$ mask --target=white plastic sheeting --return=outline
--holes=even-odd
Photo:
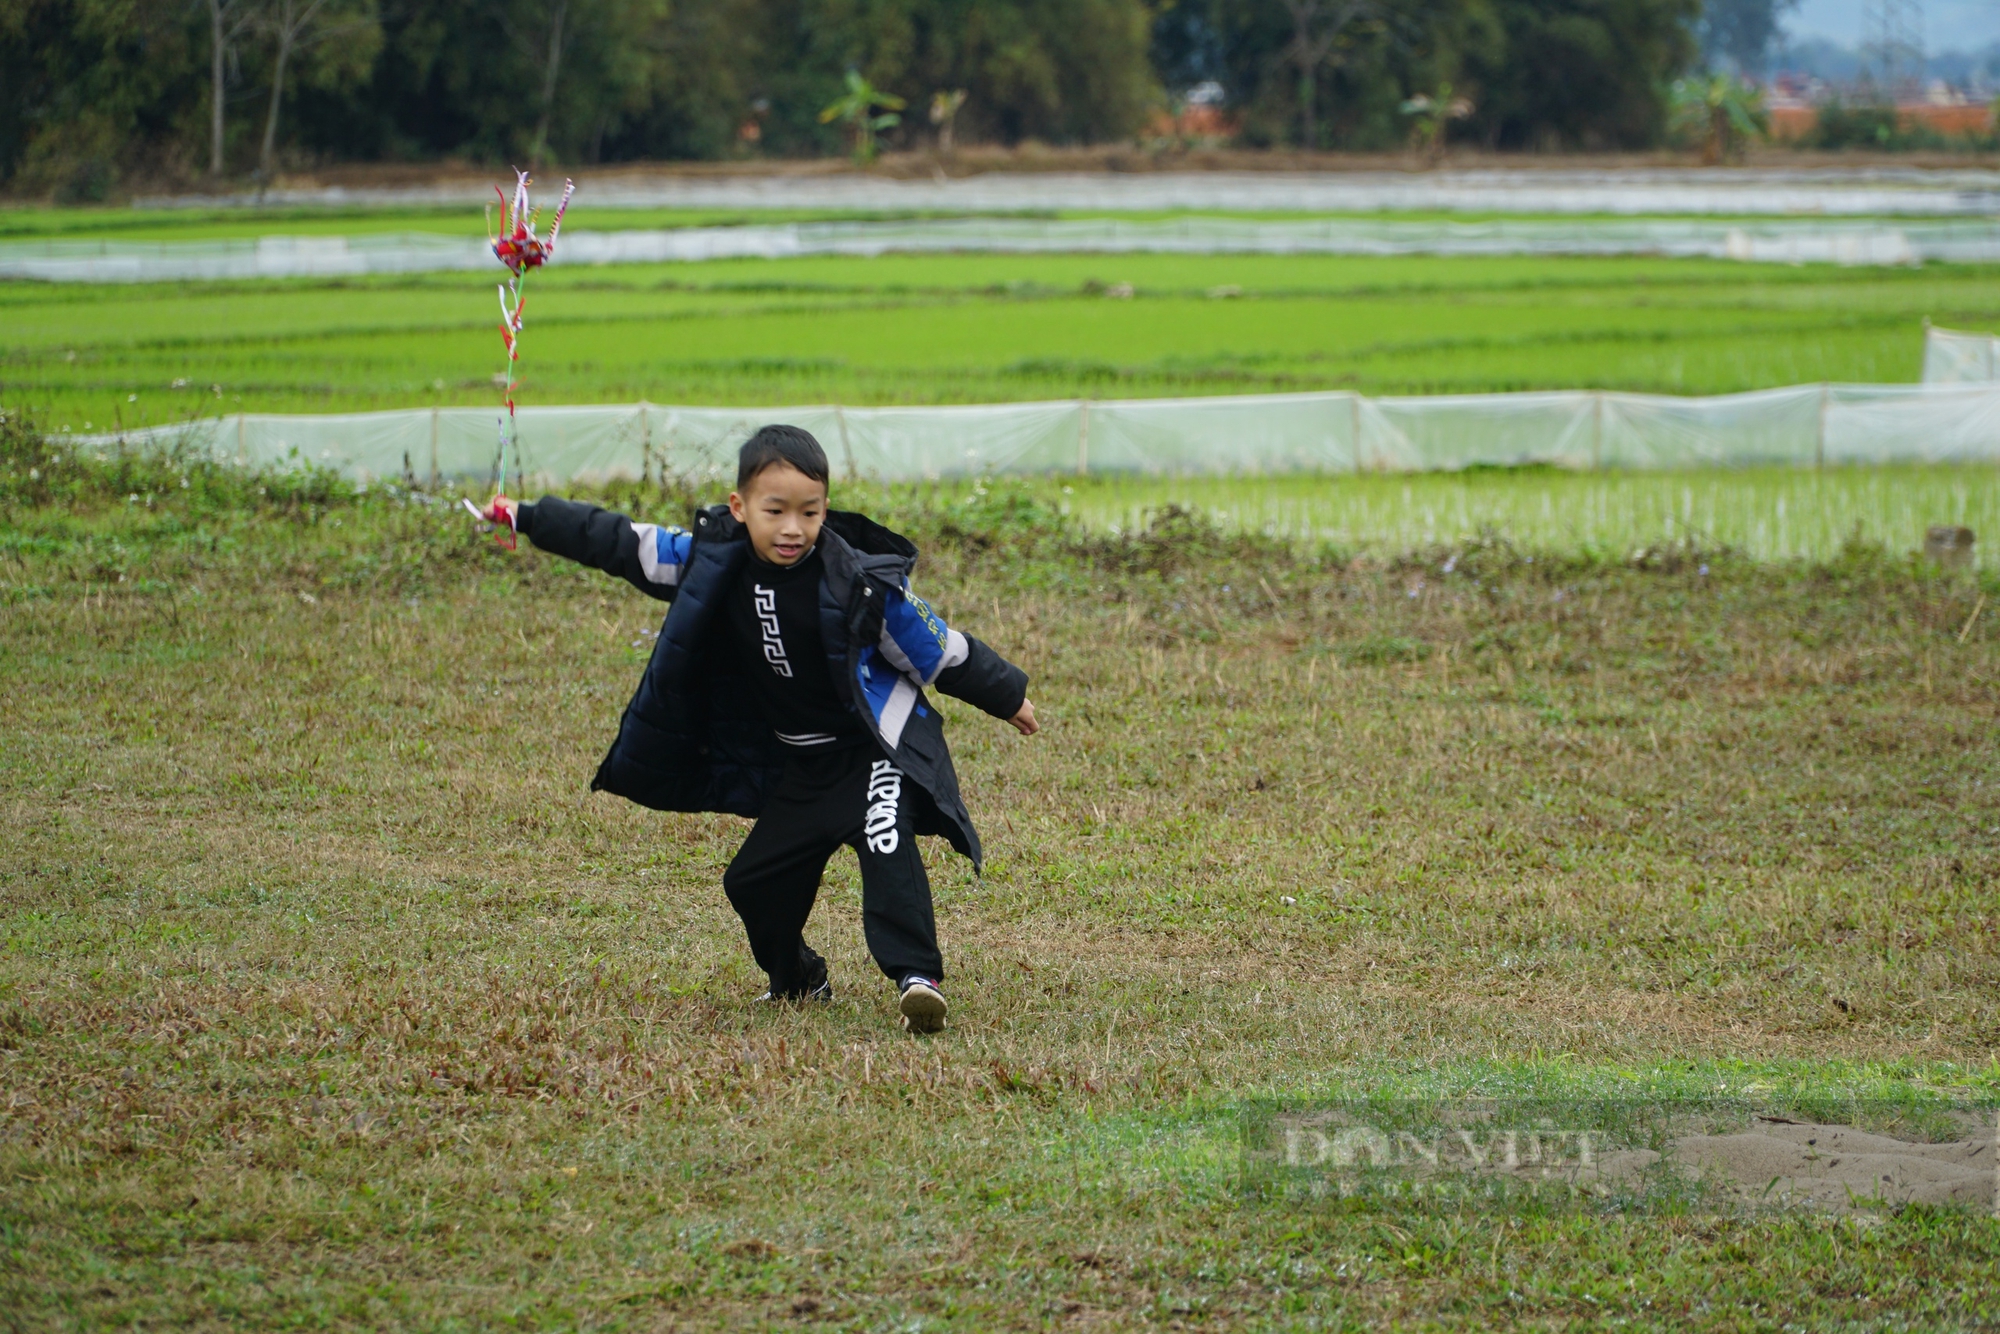
[[[2000,171],[1976,168],[1841,167],[1816,169],[1515,167],[1503,169],[1302,172],[1186,171],[1075,172],[993,171],[964,177],[899,179],[835,168],[755,176],[738,172],[666,173],[616,169],[578,172],[579,197],[595,208],[833,209],[870,212],[1117,211],[1204,210],[1314,212],[1439,211],[1490,213],[1753,216],[1763,215],[1987,217],[2000,212]],[[462,178],[429,185],[373,189],[319,188],[269,190],[262,195],[169,197],[137,200],[139,208],[243,206],[478,205],[492,197],[493,180]]]
[[[357,236],[285,236],[193,242],[79,241],[20,242],[0,256],[0,277],[57,282],[100,283],[266,279],[444,271],[490,267],[497,273],[500,267],[485,243],[431,234],[414,233]]]
[[[1991,383],[2000,380],[2000,337],[1984,333],[1949,330],[1927,326],[1922,381],[1927,384]]]
[[[1652,255],[1766,262],[1865,265],[2000,261],[2000,223],[1980,222],[1847,223],[1800,219],[1733,226],[1717,222],[1640,220],[1447,222],[1340,219],[1261,222],[1238,218],[1189,218],[1155,221],[965,218],[885,222],[839,222],[607,232],[571,230],[563,238],[560,261],[564,266],[901,253],[1224,253],[1394,255]],[[364,275],[459,270],[498,270],[489,250],[479,240],[412,233],[355,236],[284,236],[205,242],[54,241],[16,244],[0,255],[0,276],[64,282],[109,283]]]
[[[1805,466],[1897,462],[2000,462],[2000,384],[1967,385],[1812,385],[1708,398],[1581,392],[1386,398],[1333,393],[1130,401],[1069,401],[963,406],[864,408],[833,406],[714,408],[650,405],[521,408],[519,467],[539,484],[672,473],[702,480],[730,474],[737,445],[761,424],[786,421],[814,432],[842,474],[888,481],[1003,474],[1094,473],[1215,474],[1447,470],[1482,465],[1548,464],[1573,469],[1657,469],[1768,464]],[[491,482],[497,463],[498,416],[489,409],[434,409],[335,416],[243,415],[127,434],[124,441],[185,441],[248,464],[312,463],[364,480],[403,477]],[[87,443],[110,447],[122,437],[94,436]]]

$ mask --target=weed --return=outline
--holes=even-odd
[[[287,466],[248,469],[219,460],[209,449],[184,441],[138,445],[69,443],[47,433],[30,417],[18,411],[0,411],[0,512],[49,507],[69,509],[119,501],[152,509],[164,501],[175,501],[175,508],[197,513],[235,513],[280,510],[295,514],[323,510],[350,502],[357,493],[333,471],[302,462]]]

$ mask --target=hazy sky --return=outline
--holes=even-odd
[[[1952,49],[1975,49],[2000,40],[2000,0],[1922,0],[1923,40],[1926,52],[1935,53]],[[1794,37],[1824,37],[1852,47],[1863,40],[1863,0],[1805,0],[1785,20],[1786,31]]]

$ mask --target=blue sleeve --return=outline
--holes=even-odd
[[[647,583],[677,588],[692,545],[692,534],[677,527],[662,527],[654,524],[634,522],[632,526],[638,538],[636,555]]]
[[[895,668],[928,687],[942,671],[966,661],[970,649],[965,636],[947,626],[925,600],[913,593],[906,578],[900,588],[891,590],[884,607],[883,627],[879,642],[881,652]]]
[[[924,600],[916,595],[905,580],[900,589],[891,590],[885,604],[883,629],[877,646],[882,657],[900,672],[1002,719],[1016,715],[1026,697],[1028,675],[977,639],[949,627]]]

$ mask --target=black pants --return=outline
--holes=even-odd
[[[827,751],[803,750],[789,759],[782,780],[723,877],[726,894],[744,924],[755,961],[769,975],[774,995],[797,994],[808,989],[819,959],[801,939],[828,860],[842,844],[856,849],[860,863],[865,941],[879,969],[896,982],[913,973],[939,980],[942,968],[926,871],[912,832],[912,807],[923,795],[872,745]]]

